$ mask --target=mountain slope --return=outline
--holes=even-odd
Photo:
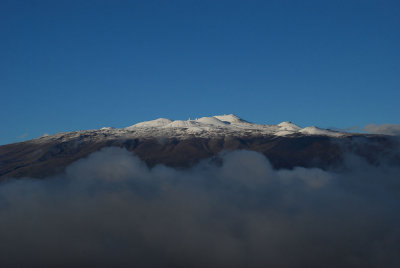
[[[0,146],[0,179],[12,177],[43,177],[63,172],[66,166],[104,147],[113,146],[121,147],[135,153],[151,167],[158,164],[162,164],[179,168],[186,168],[204,159],[209,159],[218,163],[220,152],[242,149],[260,152],[267,157],[275,168],[292,168],[296,166],[325,168],[338,167],[347,152],[354,153],[373,163],[378,162],[381,157],[391,157],[396,164],[400,157],[390,151],[397,143],[387,136],[377,135],[365,135],[339,132],[311,127],[302,128],[290,122],[284,122],[278,125],[263,125],[250,123],[234,115],[223,115],[190,120],[173,120],[161,118],[156,120],[139,123],[126,128],[104,128],[97,130],[78,131],[47,136],[24,142]]]

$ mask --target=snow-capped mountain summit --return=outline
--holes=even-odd
[[[244,120],[233,114],[228,114],[230,115],[218,115],[213,117],[216,118],[224,122],[233,123],[244,123],[248,122]]]
[[[277,125],[267,125],[251,123],[233,114],[227,115],[219,115],[208,117],[204,117],[193,119],[189,119],[185,121],[181,120],[174,120],[162,118],[154,120],[138,123],[132,126],[125,128],[125,130],[136,132],[138,134],[146,134],[155,136],[162,135],[174,136],[176,134],[181,136],[185,134],[202,136],[223,135],[247,135],[251,134],[264,135],[287,136],[294,135],[321,135],[334,137],[338,137],[348,135],[347,133],[321,129],[314,127],[310,127],[302,128],[290,122],[283,122]]]
[[[169,124],[173,121],[172,120],[164,118],[160,118],[158,119],[149,121],[145,121],[126,128],[128,130],[141,127],[145,128],[146,127],[161,127]]]
[[[285,121],[287,122],[283,122],[277,125],[280,127],[284,130],[291,131],[297,131],[301,129],[302,128],[298,126],[289,121]]]

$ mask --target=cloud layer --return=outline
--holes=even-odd
[[[134,155],[121,148],[106,148],[69,166],[64,175],[43,180],[28,179],[22,180],[10,180],[0,184],[0,261],[3,266],[92,266],[185,267],[397,267],[400,263],[400,215],[400,169],[384,165],[372,166],[353,156],[348,155],[346,172],[337,173],[314,169],[274,170],[266,158],[258,153],[246,151],[238,151],[222,155],[222,165],[217,165],[211,161],[205,161],[189,170],[177,170],[163,166],[150,169]]]
[[[383,134],[387,135],[400,136],[400,125],[396,124],[386,124],[378,125],[374,124],[370,124],[366,126],[365,126],[364,130],[372,134]]]

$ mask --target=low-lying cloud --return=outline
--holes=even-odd
[[[400,168],[386,165],[372,166],[353,156],[348,156],[346,172],[336,173],[316,169],[296,168],[292,170],[274,170],[264,155],[247,151],[236,151],[222,155],[223,165],[217,165],[211,161],[205,161],[188,170],[178,170],[163,166],[157,166],[150,169],[138,158],[128,151],[118,148],[106,148],[70,165],[63,175],[42,180],[30,179],[10,180],[0,184],[0,262],[2,267],[19,266],[55,266],[59,267],[82,266],[115,267],[295,267],[398,267],[400,263]]]
[[[400,125],[398,124],[386,124],[378,125],[374,124],[370,124],[366,126],[365,126],[364,130],[372,134],[380,134],[396,136],[400,136]]]

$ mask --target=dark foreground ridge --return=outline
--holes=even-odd
[[[346,154],[350,153],[360,156],[372,164],[378,164],[381,158],[389,159],[389,163],[399,165],[400,157],[393,148],[398,147],[398,142],[389,136],[375,135],[351,135],[338,138],[325,136],[312,135],[299,135],[285,136],[263,135],[236,136],[196,137],[182,139],[178,137],[169,137],[164,139],[147,137],[113,138],[101,138],[102,134],[91,131],[90,135],[86,133],[75,135],[71,138],[62,137],[50,139],[40,139],[0,146],[0,180],[13,177],[18,178],[24,177],[37,178],[42,178],[46,176],[62,173],[67,166],[73,162],[86,157],[104,147],[116,147],[125,148],[129,151],[134,153],[150,167],[160,164],[178,168],[188,168],[204,159],[213,159],[218,164],[218,156],[221,152],[241,149],[259,152],[266,156],[275,169],[291,169],[297,166],[304,167],[314,167],[323,169],[332,168],[342,168],[341,164]]]

